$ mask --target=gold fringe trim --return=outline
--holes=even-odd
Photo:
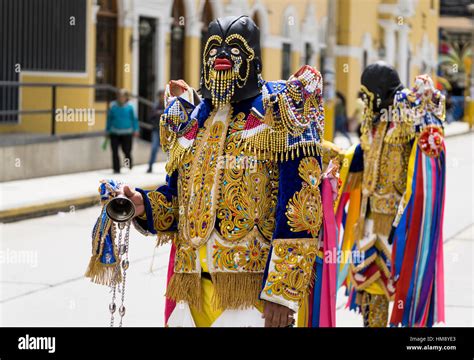
[[[377,236],[377,240],[375,244],[376,248],[381,252],[389,259],[391,259],[392,255],[392,253],[391,249],[386,246],[387,244],[379,237],[381,236]]]
[[[375,263],[377,266],[384,274],[388,279],[391,277],[391,273],[386,264],[381,257],[377,257],[375,260]]]
[[[195,138],[191,140],[192,144],[185,148],[178,142],[178,138],[183,136],[188,131],[192,128],[197,121],[196,119],[190,120],[185,129],[182,130],[178,133],[171,131],[166,123],[165,119],[162,114],[162,119],[160,123],[160,140],[162,143],[163,150],[168,154],[168,160],[165,166],[165,169],[168,174],[172,174],[179,166],[183,161],[185,157],[193,148],[198,137],[199,132],[199,128]],[[215,108],[209,115],[207,120],[214,118],[217,111]]]
[[[351,264],[351,268],[353,272],[357,272],[357,273],[361,271],[373,263],[376,259],[378,255],[376,254],[378,253],[375,253],[373,254],[367,258],[361,263],[356,266],[352,263]]]
[[[374,233],[379,235],[388,236],[390,233],[395,215],[396,214],[371,213],[371,217],[373,220],[374,226],[373,231]]]
[[[255,306],[260,301],[259,296],[262,285],[263,273],[239,273],[217,272],[211,274],[213,284],[215,289],[213,298],[212,299],[212,304],[215,309],[241,309]]]
[[[361,310],[363,315],[364,321],[364,327],[386,327],[387,325],[388,319],[389,301],[385,295],[371,294],[364,291],[362,297],[361,306]]]
[[[187,148],[182,147],[178,142],[174,142],[176,143],[170,148],[169,153],[169,157],[167,162],[165,166],[165,169],[168,174],[172,174],[179,166],[179,165],[183,160],[187,152],[191,150],[192,146],[190,146]]]
[[[157,233],[156,246],[157,247],[173,242],[174,243],[177,236],[177,232],[173,231],[170,231],[166,232],[159,232]]]
[[[415,133],[414,126],[412,121],[404,121],[400,123],[397,123],[393,129],[389,129],[384,139],[384,143],[395,144],[402,144],[411,141],[415,137]]]
[[[322,152],[322,147],[320,143],[313,142],[309,143],[300,142],[290,146],[287,143],[287,138],[288,134],[286,132],[270,131],[271,129],[266,129],[259,133],[248,138],[241,140],[245,153],[258,159],[259,160],[284,161],[292,160],[300,155],[307,156],[319,156]]]
[[[100,262],[100,255],[92,255],[87,269],[84,277],[90,278],[92,282],[97,284],[109,286],[120,283],[122,279],[120,268],[116,269],[121,265],[119,263],[111,264],[104,264]]]
[[[167,287],[165,296],[169,299],[177,302],[184,301],[201,311],[202,307],[201,280],[199,273],[175,273],[171,278]]]
[[[243,146],[244,151],[248,156],[252,156],[259,160],[284,161],[292,160],[300,155],[309,156],[320,156],[323,152],[321,143],[311,142],[301,142],[291,145],[287,145],[288,135],[288,131],[277,131],[274,128],[266,129],[248,138],[241,138],[239,146]],[[188,152],[192,150],[193,144],[186,148],[182,147],[177,140],[176,134],[170,134],[171,140],[166,147],[169,156],[165,167],[167,174],[172,174],[179,166]],[[336,157],[341,158],[342,154]]]
[[[161,146],[164,152],[168,152],[173,145],[175,144],[177,137],[176,133],[169,130],[169,126],[167,124],[167,120],[171,118],[164,114],[162,114],[160,118],[159,133]]]

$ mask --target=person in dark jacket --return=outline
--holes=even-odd
[[[336,131],[348,139],[349,142],[352,146],[352,141],[348,133],[348,120],[346,108],[346,101],[344,96],[341,92],[336,92],[335,118]]]
[[[153,105],[152,112],[150,117],[150,121],[153,127],[151,138],[151,142],[152,146],[147,173],[152,173],[153,164],[156,160],[156,158],[159,148],[160,144],[159,131],[159,124],[160,118],[163,113],[164,109],[164,92],[161,90],[157,92],[157,97],[155,102]]]

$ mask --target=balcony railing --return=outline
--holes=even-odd
[[[0,81],[0,89],[5,88],[49,88],[51,95],[51,104],[49,108],[43,109],[36,109],[32,110],[28,109],[10,109],[8,110],[0,109],[0,124],[2,124],[2,118],[7,117],[23,115],[39,115],[50,114],[51,118],[51,125],[50,134],[55,137],[56,134],[56,116],[58,93],[62,88],[75,89],[90,89],[99,90],[107,93],[106,110],[97,109],[93,110],[97,113],[103,113],[107,114],[111,101],[116,98],[119,89],[113,86],[106,84],[81,84],[59,83],[34,83],[7,81]],[[153,102],[147,99],[131,93],[130,98],[136,99],[138,103],[139,121],[140,128],[149,130],[153,129],[153,125],[144,121],[140,117],[147,119],[148,110],[153,106]],[[144,115],[139,115],[142,111]]]

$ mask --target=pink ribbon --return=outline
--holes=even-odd
[[[323,216],[324,232],[323,230],[324,241],[323,250],[324,248],[322,279],[320,310],[320,327],[335,327],[336,309],[336,260],[337,256],[336,247],[336,224],[333,206],[333,188],[329,177],[322,179],[322,194]]]
[[[176,248],[174,244],[172,244],[170,252],[167,277],[167,287],[171,278],[174,274],[174,264],[175,258]],[[176,306],[176,302],[167,298],[165,300],[165,325],[167,325],[170,316]]]

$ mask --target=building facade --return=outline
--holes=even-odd
[[[436,75],[437,61],[439,0],[338,0],[338,45],[336,51],[336,82],[338,90],[346,97],[349,115],[354,111],[355,101],[359,88],[361,72],[366,65],[378,60],[383,60],[391,64],[398,70],[402,83],[406,86],[411,86],[416,74],[427,73],[434,77]]]
[[[382,58],[397,67],[404,83],[408,85],[414,76],[421,72],[435,74],[437,55],[439,0],[177,0],[41,0],[42,5],[47,4],[52,24],[50,32],[42,31],[49,26],[30,22],[33,14],[40,10],[35,0],[3,1],[3,17],[13,19],[24,30],[18,38],[18,55],[10,56],[6,73],[1,75],[0,81],[18,81],[28,84],[37,83],[76,84],[84,87],[59,86],[54,90],[47,86],[27,86],[9,90],[12,100],[0,110],[22,110],[20,115],[0,116],[0,132],[52,133],[51,114],[47,112],[55,98],[55,108],[83,108],[96,110],[95,122],[64,121],[55,124],[55,134],[101,131],[105,126],[105,112],[111,91],[93,89],[94,84],[107,84],[117,88],[125,88],[146,99],[153,100],[158,92],[171,78],[181,78],[194,87],[199,86],[203,34],[210,20],[221,16],[243,14],[250,15],[261,29],[263,77],[268,80],[285,78],[305,63],[315,66],[324,74],[327,69],[327,51],[328,1],[337,1],[337,45],[335,49],[335,74],[336,88],[346,97],[349,115],[353,110],[362,70],[367,64]],[[62,56],[72,60],[62,66],[31,66],[27,58],[41,55],[34,39],[49,35],[45,61],[60,61]],[[139,108],[142,121],[146,114],[146,109]],[[29,46],[33,46],[28,56],[22,58]],[[53,49],[59,45],[61,50],[55,56]],[[33,114],[28,111],[45,110]],[[20,71],[14,67],[20,63]]]
[[[438,73],[443,89],[447,92],[449,105],[447,113],[447,120],[451,121],[463,119],[472,125],[474,120],[474,76],[473,72],[474,66],[473,60],[474,56],[474,4],[469,0],[442,0],[440,8],[439,33],[439,42]]]

